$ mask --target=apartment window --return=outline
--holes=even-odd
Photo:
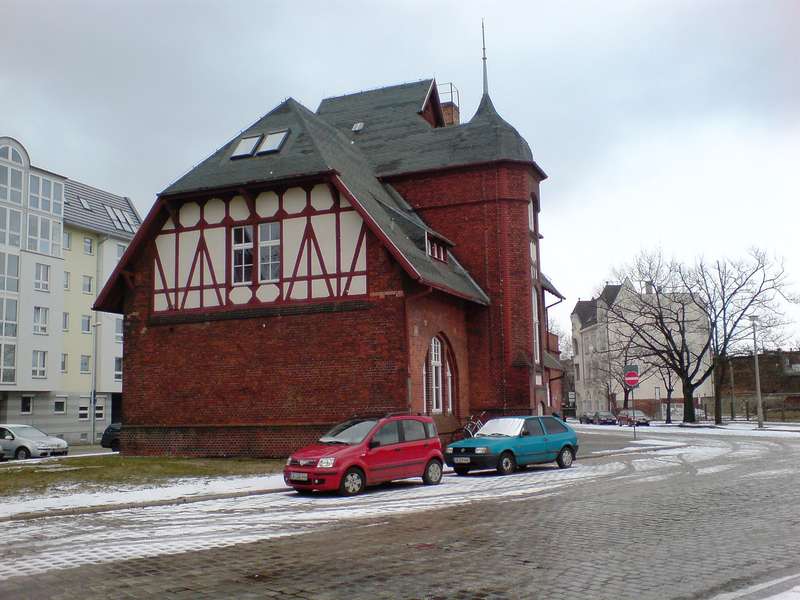
[[[0,200],[8,201],[21,206],[22,200],[22,171],[18,169],[0,164]],[[11,151],[16,153],[16,150]]]
[[[573,365],[575,366],[575,377],[576,381],[580,381],[580,364],[575,363],[577,364]]]
[[[252,279],[253,255],[253,233],[252,226],[233,227],[232,243],[233,279],[233,285],[251,283]]]
[[[84,249],[84,254],[89,255],[94,255],[94,246],[93,239],[88,237],[84,237],[83,243]]]
[[[572,341],[573,351],[573,355],[576,356],[579,354],[579,350],[578,343],[577,339],[573,338]]]
[[[63,289],[65,290],[69,290],[70,288],[71,280],[71,276],[70,272],[66,271],[64,271],[63,276]]]
[[[46,376],[47,351],[34,350],[32,353],[32,378],[45,378]]]
[[[30,214],[28,217],[28,236],[27,249],[44,254],[60,255],[61,241],[62,234],[60,222],[52,220],[48,218]]]
[[[59,182],[51,181],[43,177],[31,174],[29,181],[29,204],[30,208],[52,213],[59,216],[62,214],[63,192],[63,185]]]
[[[14,344],[4,343],[0,345],[0,353],[2,356],[0,362],[0,382],[5,383],[15,383],[16,379],[16,372],[15,367],[16,345]]]
[[[63,373],[67,373],[68,371],[68,354],[62,353],[61,356],[61,372]]]
[[[128,247],[124,244],[118,244],[116,245],[117,255],[117,260],[120,260],[124,254],[127,248]]]
[[[57,396],[54,401],[53,408],[53,414],[65,414],[66,412],[67,396]]]
[[[87,334],[91,333],[91,317],[88,315],[81,315],[81,329],[82,333],[86,333]]]
[[[87,275],[83,275],[82,280],[82,289],[83,293],[87,294],[91,294],[93,289],[93,277]]]
[[[104,404],[105,400],[104,398],[96,397],[95,412],[95,420],[104,420]]]
[[[36,262],[35,266],[34,289],[41,291],[49,291],[50,273],[50,266]]]
[[[63,312],[62,315],[62,330],[65,331],[69,331],[70,320],[70,316],[68,312]]]
[[[7,337],[17,337],[17,299],[5,298],[0,297],[0,335]]]
[[[114,365],[115,365],[114,373],[114,377],[115,381],[122,381],[122,375],[123,361],[122,357],[116,357]]]
[[[21,227],[22,219],[20,211],[13,209],[4,207],[0,207],[0,244],[6,244],[15,247],[20,247],[21,235]]]
[[[71,232],[67,231],[63,231],[63,249],[66,250],[71,250],[71,238],[72,240]]]
[[[20,400],[20,414],[31,414],[32,412],[33,397],[29,396],[22,396]]]
[[[33,322],[33,333],[40,335],[47,335],[48,331],[49,309],[45,307],[40,307],[34,307]]]
[[[0,290],[14,292],[18,292],[19,280],[19,256],[0,252]]]
[[[90,373],[90,355],[80,355],[80,373],[85,374]]]
[[[82,420],[84,421],[89,419],[89,398],[81,395],[78,410],[78,420]]]
[[[280,278],[280,222],[271,222],[259,224],[259,282],[276,281]]]
[[[123,342],[124,335],[123,318],[116,318],[115,323],[115,340],[120,343]]]

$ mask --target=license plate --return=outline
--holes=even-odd
[[[470,463],[470,458],[468,457],[454,457],[454,463]]]
[[[307,481],[308,479],[308,474],[304,472],[290,472],[289,476],[290,480],[297,481]]]

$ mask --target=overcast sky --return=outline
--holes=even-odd
[[[314,110],[323,97],[430,77],[455,84],[461,91],[462,118],[470,118],[480,98],[480,18],[486,19],[490,91],[497,110],[528,139],[536,160],[549,176],[542,186],[542,267],[568,299],[550,312],[566,331],[574,301],[591,297],[613,269],[643,248],[661,246],[667,254],[682,258],[742,255],[752,245],[785,257],[794,281],[800,284],[800,8],[798,0],[554,2],[251,2],[0,0],[4,16],[4,58],[0,72],[0,134],[15,137],[29,150],[33,164],[133,199],[144,215],[162,189],[289,95]],[[790,314],[800,323],[800,309]]]

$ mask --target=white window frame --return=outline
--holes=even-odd
[[[95,254],[94,249],[94,241],[92,238],[84,236],[83,243],[83,250],[85,255],[93,256]],[[87,241],[88,243],[88,252],[87,249]]]
[[[19,414],[24,415],[29,415],[33,414],[33,405],[34,397],[30,395],[22,395],[20,398],[20,407]],[[28,401],[28,410],[26,411],[23,410],[23,405],[26,398]]]
[[[39,216],[41,215],[28,214],[27,241],[26,246],[27,250],[39,253],[59,257],[61,252],[61,245],[62,227],[60,221],[51,217]],[[45,223],[47,230],[47,235],[42,235]]]
[[[90,397],[86,396],[80,396],[79,400],[78,413],[77,419],[80,421],[89,421],[90,401]]]
[[[68,353],[62,353],[61,356],[61,373],[67,373],[68,371],[68,361],[69,357]]]
[[[67,411],[68,396],[64,395],[58,395],[54,398],[53,407],[53,414],[65,415]],[[59,402],[63,402],[63,409],[59,411],[56,406]]]
[[[52,214],[61,217],[63,210],[63,183],[52,180],[37,174],[31,173],[29,177],[29,208]]]
[[[18,331],[18,301],[16,298],[0,297],[0,336],[5,337],[16,338]],[[13,304],[13,309],[8,308]]]
[[[123,318],[117,317],[115,320],[115,341],[118,343],[122,343],[124,338],[124,327]]]
[[[433,337],[430,346],[431,384],[432,413],[441,414],[443,410],[443,384],[442,369],[443,365],[442,356],[442,344],[438,337]]]
[[[99,396],[95,395],[95,414],[94,416],[96,421],[101,421],[105,420],[105,406],[106,396]]]
[[[33,319],[33,333],[36,335],[48,335],[49,307],[34,306]]]
[[[81,374],[91,374],[91,355],[80,355],[80,363],[79,368]],[[84,371],[84,359],[86,359],[86,368]]]
[[[49,265],[41,263],[35,263],[34,290],[46,292],[50,292],[50,274],[51,270]]]
[[[37,350],[32,350],[32,373],[31,377],[35,379],[43,379],[47,377],[47,351]]]
[[[19,255],[8,253],[0,252],[0,291],[19,292],[19,275],[20,259]],[[11,276],[12,264],[15,274]]]
[[[70,231],[63,230],[63,239],[62,244],[63,250],[71,251],[71,242],[72,236]]]
[[[259,270],[258,274],[260,283],[273,282],[279,282],[281,274],[281,225],[280,221],[272,221],[258,224],[258,244],[259,248],[258,252]],[[266,278],[262,278],[262,270],[265,266],[268,270],[270,277]],[[273,261],[271,258],[272,248],[277,248],[277,259]],[[272,231],[277,228],[277,238],[272,238]],[[273,266],[276,272],[275,277],[272,277],[273,273]],[[267,233],[267,236],[262,236],[263,231]]]
[[[93,294],[94,285],[93,284],[93,277],[89,275],[82,275],[82,293],[89,295]],[[87,281],[89,283],[87,291]]]
[[[16,384],[16,363],[17,347],[15,343],[2,343],[0,346],[0,384]],[[8,365],[9,348],[11,348],[11,363],[13,364]],[[10,373],[10,376],[6,376]]]
[[[71,286],[71,272],[67,271],[64,271],[63,274],[64,274],[63,279],[63,289],[67,291],[69,291]]]
[[[12,204],[22,205],[23,192],[24,172],[22,168],[18,168],[16,165],[23,167],[24,165],[15,161],[9,161],[15,164],[5,164],[0,160],[0,168],[3,168],[0,172],[0,200],[8,202]],[[18,175],[19,186],[12,185],[12,175]],[[17,149],[11,148],[15,153]]]
[[[252,271],[254,267],[254,260],[255,254],[253,233],[253,225],[234,226],[231,230],[231,274],[232,286],[238,286],[251,285],[253,280]],[[240,230],[250,232],[250,241],[236,242],[236,232]],[[242,260],[241,265],[237,267],[236,262],[236,256],[241,252]],[[248,265],[251,271],[249,278],[245,278],[245,272]],[[250,259],[249,263],[245,262],[245,257],[248,249],[250,253]],[[246,237],[243,232],[242,241]],[[241,276],[241,280],[236,278]]]
[[[537,290],[534,286],[532,289],[532,298],[533,330],[533,343],[534,361],[537,365],[541,363],[541,357],[540,338],[539,334],[540,326],[538,308],[538,297]]]
[[[91,315],[81,315],[81,332],[84,334],[91,334],[92,325],[91,320]],[[84,329],[84,325],[88,323],[88,327]]]
[[[123,357],[115,357],[114,362],[114,381],[122,382],[123,366]]]
[[[21,211],[10,207],[0,206],[0,244],[6,245],[20,249],[22,230],[22,215]]]

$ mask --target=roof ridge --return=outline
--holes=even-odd
[[[334,96],[329,96],[324,98],[320,101],[320,105],[327,100],[333,100],[346,97],[372,93],[379,91],[395,89],[405,87],[409,87],[423,83],[423,82],[429,84],[436,79],[432,77],[428,78],[424,78],[419,80],[406,82],[387,86],[380,86],[363,90],[341,94]]]

